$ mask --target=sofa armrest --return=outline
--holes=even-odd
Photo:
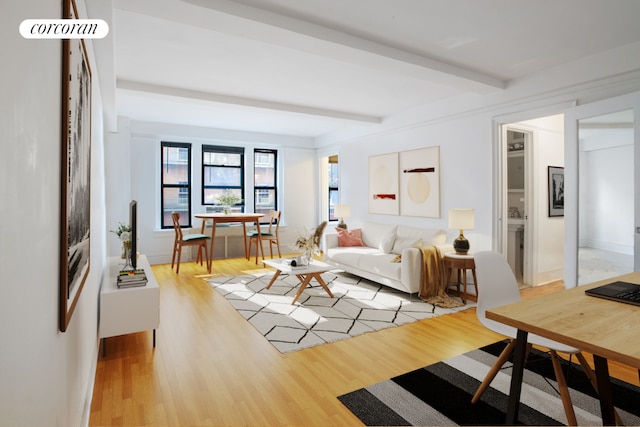
[[[330,248],[334,248],[339,246],[338,238],[337,234],[324,234],[323,239],[323,246],[325,251]]]
[[[402,251],[401,268],[401,282],[409,289],[419,289],[420,285],[423,264],[421,250],[418,248],[406,248]],[[453,245],[449,242],[449,244],[437,245],[442,257],[446,252],[454,252]]]
[[[419,289],[422,269],[422,255],[419,248],[406,248],[402,250],[401,267],[401,282],[409,289]]]

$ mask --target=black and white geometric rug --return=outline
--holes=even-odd
[[[441,308],[422,301],[417,297],[369,281],[356,276],[340,272],[328,272],[321,275],[335,298],[331,298],[314,279],[294,305],[290,304],[298,290],[299,281],[295,275],[281,274],[269,290],[265,289],[272,277],[272,273],[229,277],[212,278],[207,281],[232,304],[234,308],[258,330],[264,337],[282,353],[286,353],[330,342],[351,338],[358,335],[462,310],[469,308],[473,304],[451,309]]]
[[[340,401],[366,425],[372,426],[409,425],[447,426],[458,425],[504,425],[511,377],[511,365],[508,361],[478,403],[472,405],[471,398],[507,342],[500,342],[396,377],[338,397]],[[524,425],[566,425],[567,421],[559,395],[551,361],[549,355],[533,349],[528,359],[523,383],[518,423]],[[576,415],[578,425],[602,425],[599,404],[594,389],[579,365],[571,364],[571,368],[565,373]],[[615,405],[624,425],[640,425],[640,388],[612,378],[612,391]]]

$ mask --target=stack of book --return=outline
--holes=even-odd
[[[145,273],[143,269],[139,269],[135,270],[128,270],[120,271],[118,275],[117,284],[118,288],[134,287],[145,286],[147,283],[147,278]]]

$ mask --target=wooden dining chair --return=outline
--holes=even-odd
[[[249,248],[247,253],[249,257],[253,241],[256,243],[256,265],[258,262],[258,258],[259,252],[262,252],[262,258],[264,261],[264,250],[261,243],[265,241],[269,241],[270,253],[272,259],[273,257],[273,246],[277,246],[278,256],[281,257],[281,252],[279,242],[279,228],[281,215],[281,211],[270,210],[267,217],[268,225],[268,229],[265,231],[260,230],[260,241],[258,238],[258,231],[256,230],[248,232],[246,237],[249,237]]]
[[[202,250],[204,247],[205,258],[207,261],[207,268],[209,267],[208,263],[209,261],[207,243],[210,238],[208,235],[198,233],[196,234],[183,234],[180,222],[180,212],[171,212],[175,232],[175,236],[171,268],[173,269],[177,254],[177,262],[176,273],[179,273],[179,269],[180,265],[182,248],[185,246],[198,246],[198,250],[197,261],[202,265],[203,261],[202,254]]]

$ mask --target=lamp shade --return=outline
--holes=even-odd
[[[474,229],[474,209],[450,209],[448,215],[448,225],[450,229],[466,230],[470,230]]]
[[[350,205],[348,204],[335,204],[334,207],[334,216],[340,218],[346,218],[350,217]]]
[[[470,244],[463,234],[463,230],[469,230],[474,229],[474,209],[449,209],[448,222],[449,228],[460,230],[460,233],[457,239],[453,241],[453,246],[457,254],[466,255],[470,248]]]

